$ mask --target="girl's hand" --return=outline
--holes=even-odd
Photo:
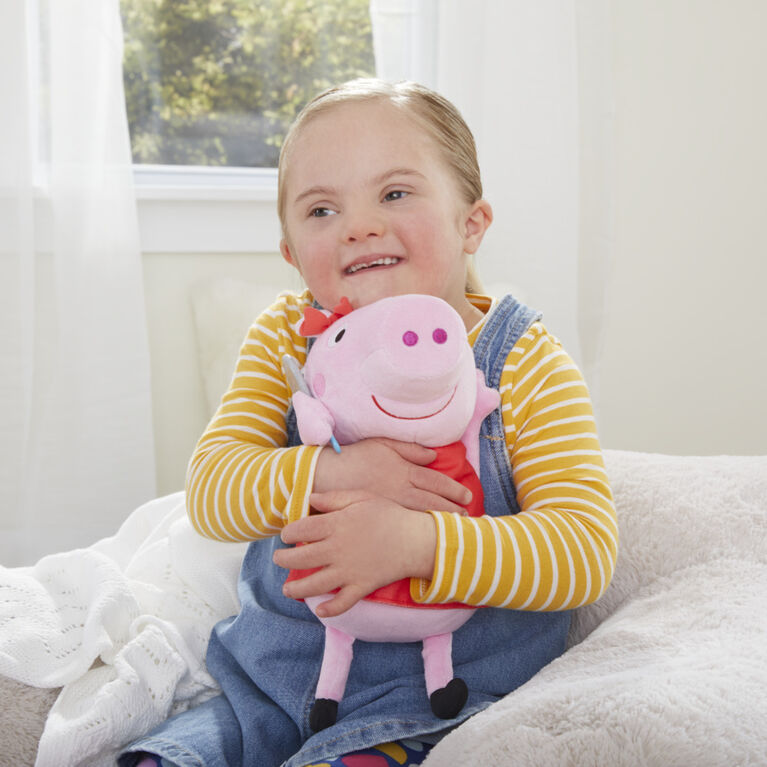
[[[317,609],[320,617],[331,617],[341,614],[375,589],[407,577],[432,577],[436,544],[436,529],[431,515],[408,509],[386,498],[377,497],[361,490],[313,493],[310,501],[315,510],[323,513],[310,516],[287,525],[281,533],[282,542],[289,544],[306,543],[299,547],[277,550],[274,555],[274,563],[282,567],[296,569],[323,568],[312,575],[285,584],[283,593],[290,598],[304,598],[341,590]]]
[[[364,490],[371,494],[392,500],[398,505],[418,511],[435,510],[459,513],[466,513],[462,507],[471,501],[471,492],[457,481],[436,470],[425,467],[437,457],[434,450],[416,444],[381,438],[374,438],[343,446],[341,453],[337,455],[330,447],[322,450],[316,467],[313,490],[318,493],[341,490]]]

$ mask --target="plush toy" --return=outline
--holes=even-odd
[[[440,298],[422,295],[388,297],[354,310],[345,298],[333,312],[307,308],[298,332],[306,336],[317,336],[303,369],[303,392],[294,386],[293,401],[299,433],[304,444],[323,445],[336,439],[342,446],[368,437],[386,437],[436,448],[439,457],[429,466],[446,472],[469,487],[474,497],[466,512],[476,517],[483,513],[483,499],[479,476],[479,430],[483,418],[500,404],[499,392],[486,386],[484,377],[475,364],[462,319],[455,310]],[[469,695],[464,681],[452,675],[452,635],[475,611],[462,604],[419,605],[411,599],[409,578],[375,591],[340,616],[320,619],[325,626],[324,657],[309,723],[315,732],[334,723],[348,677],[354,641],[407,642],[422,641],[425,679],[432,710],[439,718],[450,719],[457,715]],[[304,600],[313,612],[330,594]],[[303,577],[312,571],[290,571],[289,579]]]

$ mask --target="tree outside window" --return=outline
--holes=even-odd
[[[368,0],[121,0],[125,41],[124,82],[134,164],[143,164],[275,167],[286,129],[304,103],[324,88],[355,77],[373,76],[375,71]]]

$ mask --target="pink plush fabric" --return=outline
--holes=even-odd
[[[486,386],[483,375],[477,370],[462,318],[446,302],[432,296],[408,295],[386,298],[351,312],[344,302],[333,312],[306,311],[302,334],[320,333],[308,354],[303,374],[309,390],[293,392],[293,401],[300,437],[305,444],[327,444],[334,436],[342,446],[370,437],[386,437],[428,446],[437,450],[437,458],[430,466],[462,482],[472,493],[472,502],[465,510],[474,517],[484,514],[484,499],[479,477],[479,428],[484,417],[499,405],[500,393]],[[410,579],[405,579],[376,590],[340,616],[321,619],[326,628],[325,651],[311,720],[313,728],[323,728],[335,721],[335,711],[326,704],[342,698],[352,660],[354,640],[397,642],[422,641],[426,687],[435,714],[447,719],[455,715],[465,701],[465,684],[454,685],[451,652],[453,631],[469,619],[474,610],[458,604],[426,606],[415,603],[410,596]],[[312,612],[331,595],[305,599]],[[291,571],[289,579],[301,578],[314,571]]]

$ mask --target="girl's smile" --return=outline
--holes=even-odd
[[[399,264],[403,261],[402,257],[381,255],[381,256],[374,254],[368,257],[361,257],[357,259],[344,270],[347,275],[354,274],[376,268],[392,266]]]
[[[436,295],[451,304],[471,327],[479,319],[465,297],[466,254],[475,251],[491,218],[490,207],[482,200],[469,204],[460,196],[455,179],[426,130],[394,106],[378,100],[338,105],[305,125],[290,154],[287,170],[286,236],[280,246],[284,257],[298,268],[310,290],[321,305],[332,308],[345,295],[356,308],[383,297],[411,293]]]

